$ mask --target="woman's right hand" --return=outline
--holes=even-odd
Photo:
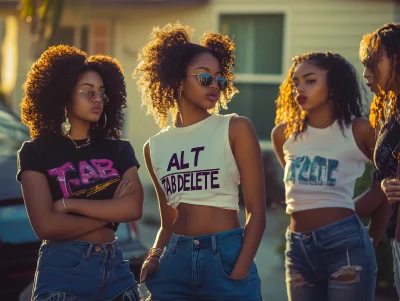
[[[152,258],[150,258],[145,261],[142,266],[140,278],[140,283],[142,283],[151,275],[156,272],[157,269],[159,264],[159,259],[154,257]]]
[[[124,178],[126,179],[122,179],[119,184],[114,193],[113,197],[116,198],[122,197],[131,193],[132,191],[132,186],[129,180],[129,178]]]
[[[381,187],[382,191],[386,194],[389,203],[394,204],[398,202],[400,202],[400,180],[396,179],[383,179],[381,183]]]

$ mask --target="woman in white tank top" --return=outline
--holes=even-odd
[[[215,33],[205,33],[200,44],[193,44],[190,39],[192,29],[179,24],[168,25],[162,29],[155,28],[150,37],[150,42],[142,50],[139,56],[140,63],[136,71],[140,75],[138,84],[143,96],[143,103],[163,131],[150,138],[144,148],[146,164],[157,192],[161,217],[161,226],[152,249],[142,268],[141,282],[145,282],[154,300],[261,300],[260,281],[253,260],[265,229],[265,196],[261,152],[251,121],[242,117],[217,114],[221,106],[226,108],[226,104],[238,90],[233,86],[234,44],[228,37]],[[238,185],[241,180],[245,200],[247,219],[245,228],[241,228],[238,218]],[[173,126],[166,127],[169,113],[172,113]]]
[[[361,117],[361,97],[355,69],[344,58],[337,54],[327,53],[307,53],[294,58],[294,62],[281,88],[277,103],[276,127],[272,130],[272,140],[277,157],[285,171],[284,176],[286,195],[287,213],[291,215],[291,222],[286,233],[287,243],[285,257],[287,290],[290,301],[374,300],[376,264],[374,250],[369,235],[356,214],[353,198],[355,182],[364,172],[365,164],[371,158],[375,142],[374,133],[368,121]],[[360,204],[384,197],[377,182],[374,182],[369,191],[359,198]],[[381,227],[377,237],[378,241],[385,227]]]

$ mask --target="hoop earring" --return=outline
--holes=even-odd
[[[71,130],[71,125],[67,116],[67,109],[68,108],[64,107],[65,116],[65,120],[61,125],[61,130],[63,134],[67,136],[68,135],[70,134]]]
[[[104,124],[102,128],[101,127],[102,131],[106,126],[107,122],[107,117],[105,112],[103,110],[104,116]]]

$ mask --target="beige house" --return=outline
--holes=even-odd
[[[374,30],[383,24],[397,19],[396,1],[392,0],[211,0],[90,0],[67,0],[61,23],[59,42],[72,44],[91,53],[105,53],[116,57],[121,63],[125,71],[129,104],[126,114],[125,137],[130,140],[143,167],[139,171],[145,186],[150,185],[150,181],[144,166],[142,147],[148,138],[158,131],[151,116],[146,116],[144,110],[140,108],[141,100],[134,81],[131,76],[136,64],[138,50],[144,45],[153,26],[163,26],[167,23],[178,21],[196,28],[195,41],[205,31],[219,31],[235,37],[237,49],[237,85],[241,92],[232,101],[230,110],[246,116],[253,121],[260,139],[269,139],[274,120],[274,100],[277,94],[277,89],[290,65],[293,56],[310,51],[333,51],[341,54],[356,66],[361,76],[362,68],[358,58],[358,45],[363,34]],[[33,61],[30,52],[31,39],[28,26],[23,20],[19,19],[15,1],[0,0],[0,43],[3,33],[4,38],[1,46],[0,64],[2,89],[13,98],[12,108],[17,112],[22,93],[20,88]]]

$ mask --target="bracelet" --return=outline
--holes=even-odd
[[[148,258],[158,258],[158,260],[161,256],[163,252],[164,251],[160,248],[151,248],[148,255]]]
[[[64,196],[62,200],[64,208],[64,212],[67,213],[66,202],[65,204],[65,199]]]
[[[150,262],[151,260],[155,260],[159,261],[161,259],[157,257],[149,257],[151,256],[147,257],[145,261],[143,262],[146,264]]]

